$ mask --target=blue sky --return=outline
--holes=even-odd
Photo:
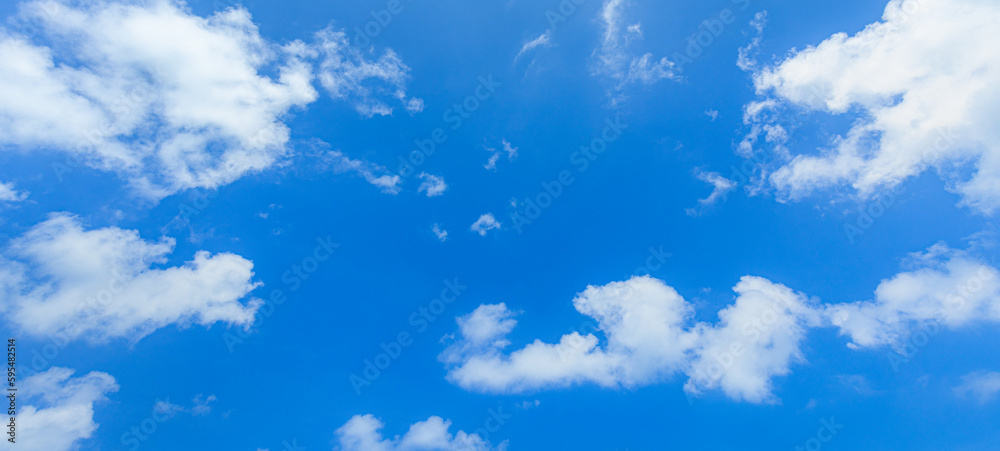
[[[1000,110],[1000,59],[995,46],[998,5],[979,0],[806,1],[720,0],[694,3],[614,0],[468,2],[60,1],[4,2],[0,50],[0,328],[17,342],[18,424],[16,450],[244,449],[248,450],[747,449],[994,450],[1000,395],[1000,277],[993,221],[1000,202],[1000,138],[991,120]]]

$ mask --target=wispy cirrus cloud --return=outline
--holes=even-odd
[[[609,94],[612,98],[612,105],[616,105],[626,98],[625,90],[630,85],[638,83],[649,85],[664,79],[680,79],[674,70],[675,64],[666,57],[657,59],[649,52],[639,55],[634,52],[635,43],[642,41],[642,27],[640,23],[627,24],[625,16],[628,0],[606,0],[603,4],[599,17],[602,28],[602,37],[599,45],[592,54],[592,75],[607,79],[613,84]]]

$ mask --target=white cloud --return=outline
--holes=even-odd
[[[509,160],[513,161],[517,156],[518,152],[518,148],[514,147],[507,139],[502,139],[502,145],[504,150],[507,154]]]
[[[90,438],[99,425],[94,420],[94,405],[105,400],[105,395],[118,390],[115,379],[106,373],[92,372],[80,377],[73,377],[74,370],[55,367],[22,380],[18,392],[17,443],[10,448],[20,451],[68,451],[78,449],[81,441]]]
[[[498,161],[500,156],[499,152],[496,152],[495,149],[489,148],[486,149],[492,151],[487,163],[483,166],[488,170],[496,171],[496,165]]]
[[[763,31],[767,23],[767,11],[763,10],[756,13],[754,19],[749,23],[756,31],[756,36],[753,37],[748,45],[740,48],[738,52],[737,66],[744,71],[755,71],[758,67],[758,63],[755,59],[760,47],[762,39]]]
[[[978,0],[892,0],[887,4],[881,21],[871,24],[853,36],[836,33],[818,45],[794,53],[778,65],[757,70],[752,78],[762,100],[747,105],[746,122],[752,127],[743,149],[777,147],[776,156],[784,160],[766,179],[783,196],[795,200],[820,189],[849,185],[862,197],[872,196],[876,190],[889,188],[929,170],[935,170],[961,198],[961,204],[990,215],[1000,206],[1000,130],[991,119],[1000,115],[1000,47],[989,44],[1000,38],[1000,31],[993,25],[1000,20],[1000,3]],[[828,149],[785,156],[787,137],[779,132],[771,143],[759,141],[766,125],[786,130],[787,113],[797,111],[857,116],[847,132],[831,141]]]
[[[899,344],[917,327],[930,322],[952,329],[983,321],[1000,322],[1000,271],[969,256],[971,251],[956,251],[938,244],[927,251],[911,255],[904,271],[878,284],[875,301],[823,305],[787,287],[759,277],[744,276],[734,288],[736,302],[718,312],[718,322],[690,324],[694,313],[693,306],[662,281],[646,276],[600,286],[590,286],[573,300],[576,311],[593,319],[551,344],[536,339],[517,349],[508,350],[517,315],[504,304],[482,305],[469,315],[457,318],[459,329],[439,358],[446,366],[448,380],[467,390],[491,393],[517,393],[587,384],[610,388],[630,388],[668,381],[681,374],[688,377],[683,389],[692,396],[717,389],[731,399],[754,403],[776,403],[774,379],[790,374],[793,366],[806,363],[802,349],[810,329],[835,326],[854,341],[849,345],[854,349]],[[861,374],[840,378],[866,394],[873,391]],[[969,389],[965,391],[981,397],[994,391]],[[991,377],[978,386],[992,387]]]
[[[711,184],[714,187],[712,193],[706,198],[698,200],[699,208],[691,208],[686,210],[687,214],[693,216],[699,215],[720,200],[725,198],[726,195],[737,186],[736,182],[722,177],[719,173],[697,170],[694,175],[701,181]]]
[[[995,400],[1000,394],[1000,373],[983,371],[968,374],[962,377],[962,383],[954,389],[955,394],[961,397],[969,398],[973,398],[977,401],[984,404]]]
[[[480,218],[469,228],[473,231],[480,234],[481,236],[485,236],[489,230],[501,228],[501,224],[497,221],[491,213],[487,213],[480,216]]]
[[[191,414],[197,416],[201,416],[209,414],[212,410],[211,403],[216,401],[217,399],[215,395],[210,395],[206,397],[200,393],[192,400],[193,404],[190,410]]]
[[[787,375],[793,363],[805,363],[800,348],[808,329],[822,324],[820,315],[804,296],[782,285],[775,284],[763,278],[746,276],[733,289],[738,295],[735,304],[719,312],[720,323],[716,325],[699,324],[695,329],[700,340],[689,372],[690,378],[684,388],[690,393],[698,393],[706,389],[721,389],[729,398],[755,403],[774,402],[772,381],[775,377]]]
[[[528,410],[540,406],[541,400],[536,399],[532,401],[523,401],[516,404],[516,407],[523,410]]]
[[[158,414],[165,418],[171,418],[178,413],[185,411],[184,407],[170,402],[169,399],[162,401],[158,401],[154,404],[153,409],[154,413]]]
[[[409,68],[392,49],[386,49],[382,55],[376,59],[371,59],[374,49],[361,49],[351,45],[344,31],[329,27],[316,34],[317,44],[321,57],[317,72],[320,83],[333,99],[343,99],[353,104],[357,112],[368,117],[376,115],[391,115],[394,109],[383,101],[385,97],[394,98],[410,112],[414,113],[422,111],[424,107],[423,99],[406,97],[406,83],[409,78]]]
[[[379,188],[383,193],[396,195],[401,191],[400,184],[402,180],[400,176],[391,174],[386,168],[375,164],[359,160],[355,160],[348,157],[340,151],[328,151],[321,154],[320,159],[337,173],[353,172],[361,176],[369,183]]]
[[[495,147],[489,147],[484,145],[484,149],[491,153],[488,162],[483,166],[488,170],[496,171],[497,163],[499,161],[501,154]],[[503,150],[507,155],[507,159],[510,161],[514,161],[517,157],[519,148],[515,147],[506,139],[501,139],[501,145]]]
[[[120,338],[136,341],[172,323],[182,327],[192,324],[209,326],[217,322],[246,327],[251,324],[262,301],[252,298],[246,303],[239,302],[259,285],[253,282],[253,263],[237,255],[226,253],[212,255],[204,251],[197,252],[192,260],[181,266],[163,267],[174,247],[174,240],[166,237],[155,243],[143,240],[136,231],[111,227],[85,231],[77,218],[67,214],[55,214],[11,242],[5,255],[0,256],[0,292],[5,300],[0,307],[0,314],[22,331],[31,335],[57,337],[61,340],[80,338],[98,341]]]
[[[16,191],[14,185],[11,183],[6,183],[0,182],[0,202],[18,202],[22,201],[28,197],[28,193],[23,193]]]
[[[187,408],[177,404],[170,402],[169,398],[162,401],[158,401],[154,404],[153,411],[159,415],[166,418],[171,418],[179,413],[186,412],[193,416],[203,416],[208,414],[212,411],[211,403],[216,401],[216,395],[203,396],[201,393],[191,400],[193,401],[191,407]]]
[[[804,297],[785,287],[760,278],[746,277],[734,288],[738,296],[734,305],[720,312],[720,323],[716,325],[701,323],[688,327],[694,309],[674,289],[651,277],[635,277],[627,281],[589,287],[573,301],[577,311],[596,320],[598,326],[566,334],[554,345],[537,340],[520,349],[505,354],[507,336],[516,324],[513,313],[503,304],[481,306],[470,315],[457,319],[460,327],[457,338],[439,357],[449,367],[447,378],[465,389],[496,393],[513,393],[590,383],[605,387],[637,387],[667,380],[680,372],[690,376],[684,390],[696,394],[705,389],[722,389],[729,397],[757,403],[773,401],[771,379],[788,373],[791,365],[802,360],[799,347],[808,326],[817,324],[819,316]],[[607,339],[603,346],[592,331],[601,330]],[[739,348],[735,356],[727,357],[734,347]]]
[[[120,173],[142,194],[156,199],[190,187],[219,187],[247,173],[266,169],[285,154],[289,133],[283,118],[294,108],[308,104],[317,97],[309,64],[303,61],[305,45],[298,41],[281,47],[262,39],[247,10],[234,7],[205,18],[191,15],[185,6],[169,0],[142,2],[86,2],[73,6],[55,1],[40,0],[23,3],[17,21],[38,23],[40,32],[37,42],[8,30],[0,30],[0,91],[7,93],[0,107],[0,142],[25,151],[51,147],[70,154],[93,167]]]
[[[422,192],[426,193],[427,197],[434,197],[442,195],[447,190],[447,185],[442,177],[433,175],[425,172],[418,174],[418,178],[423,181],[418,188],[418,192]]]
[[[448,232],[441,227],[440,225],[435,223],[432,228],[433,232],[439,240],[443,242],[447,240]]]
[[[418,113],[423,111],[425,107],[425,103],[423,99],[417,98],[410,98],[406,103],[406,110],[412,114]]]
[[[875,290],[875,299],[870,301],[830,305],[827,310],[830,321],[852,340],[852,347],[900,346],[912,330],[922,325],[956,328],[978,321],[1000,322],[1000,271],[972,257],[968,252],[951,249],[943,244],[936,244],[923,253],[912,254],[907,263],[912,269],[882,281]]]
[[[382,436],[383,422],[371,415],[356,415],[336,431],[336,441],[341,451],[412,451],[427,450],[450,451],[486,451],[506,449],[506,444],[502,444],[495,448],[477,434],[469,434],[461,430],[454,435],[449,432],[451,422],[434,415],[426,420],[413,424],[404,435],[389,439]]]
[[[552,30],[548,30],[536,38],[524,44],[514,60],[515,62],[526,53],[538,48],[551,46],[551,36]]]
[[[705,111],[705,115],[709,117],[712,122],[713,122],[717,119],[719,115],[719,114],[718,110],[710,109]]]
[[[600,45],[593,53],[594,63],[591,71],[592,75],[608,78],[614,85],[613,104],[620,102],[624,98],[621,92],[629,85],[637,82],[649,85],[663,79],[676,79],[680,77],[674,72],[674,63],[665,57],[655,60],[651,53],[636,56],[632,51],[633,43],[642,39],[641,27],[638,23],[625,26],[624,11],[627,4],[625,0],[606,0],[602,7],[599,17],[603,31]]]

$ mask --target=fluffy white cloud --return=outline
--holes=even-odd
[[[28,197],[28,193],[22,193],[17,191],[12,183],[6,183],[0,182],[0,202],[18,202],[22,201]]]
[[[606,0],[601,9],[599,17],[603,32],[599,47],[593,53],[594,63],[591,71],[592,75],[605,77],[613,83],[615,93],[611,103],[618,103],[624,98],[621,93],[628,85],[636,83],[651,84],[663,79],[676,79],[680,77],[674,72],[674,63],[664,56],[657,61],[650,52],[636,57],[632,50],[634,42],[642,39],[641,25],[637,23],[630,25],[625,24],[624,12],[628,0]]]
[[[433,175],[422,171],[417,177],[422,181],[418,188],[418,192],[424,192],[429,197],[434,197],[442,195],[447,190],[447,185],[442,177]]]
[[[398,175],[390,174],[385,167],[364,161],[351,159],[340,151],[327,151],[320,155],[321,162],[337,173],[353,172],[361,176],[369,183],[379,188],[381,192],[394,195],[399,193],[401,189],[400,185],[403,179]]]
[[[197,252],[192,260],[181,266],[152,268],[165,263],[174,246],[173,239],[164,238],[157,242],[144,241],[136,231],[111,227],[86,231],[75,217],[65,214],[55,214],[11,242],[5,255],[0,256],[0,291],[4,300],[0,310],[6,320],[24,332],[33,335],[59,337],[63,340],[84,338],[95,341],[124,338],[134,341],[170,324],[208,326],[217,322],[246,327],[253,323],[255,313],[262,303],[259,299],[239,302],[259,285],[253,282],[253,263],[239,256],[226,253],[212,255],[204,251]]]
[[[73,377],[74,370],[55,367],[27,378],[20,382],[18,399],[20,404],[17,417],[18,441],[12,446],[4,439],[5,448],[20,451],[67,451],[78,449],[80,441],[91,437],[98,426],[94,421],[94,404],[106,400],[105,395],[118,390],[115,379],[106,373],[95,372],[79,377]]]
[[[819,315],[805,297],[785,287],[760,278],[746,276],[734,289],[738,295],[734,305],[720,312],[720,322],[715,325],[704,323],[689,326],[694,308],[675,291],[658,280],[645,276],[601,286],[590,286],[573,300],[577,311],[596,320],[596,327],[587,323],[579,330],[563,336],[558,343],[547,343],[537,340],[520,349],[507,353],[503,351],[509,344],[506,338],[516,324],[513,313],[503,304],[479,306],[472,314],[457,319],[460,327],[457,339],[439,357],[449,368],[447,379],[469,390],[502,393],[512,393],[589,383],[607,387],[634,387],[664,381],[679,373],[690,376],[684,390],[696,394],[706,389],[722,389],[727,396],[756,403],[773,401],[771,378],[787,374],[792,364],[803,360],[799,347],[807,329],[819,323]],[[598,330],[606,336],[604,344],[592,333]]]
[[[358,113],[368,117],[392,114],[393,108],[383,101],[382,97],[393,97],[412,113],[423,111],[424,102],[418,98],[407,99],[406,83],[409,78],[409,68],[392,49],[388,49],[379,57],[373,60],[368,57],[373,53],[372,49],[362,49],[351,45],[344,31],[327,28],[317,33],[316,37],[321,59],[317,73],[320,83],[333,99],[343,99],[353,104]]]
[[[765,175],[767,182],[786,198],[796,199],[822,188],[851,185],[861,197],[871,196],[878,189],[889,188],[933,168],[961,198],[961,204],[990,215],[1000,206],[1000,131],[992,119],[1000,115],[1000,47],[990,44],[1000,38],[1000,32],[994,24],[1000,21],[1000,3],[987,0],[892,0],[887,4],[882,19],[854,35],[837,33],[819,44],[794,53],[778,65],[755,70],[753,81],[762,99],[746,106],[746,121],[752,128],[742,146],[744,154],[770,147],[780,161],[774,171]],[[790,110],[857,116],[848,131],[830,142],[827,149],[789,153],[786,148]]]
[[[597,321],[585,323],[553,344],[537,340],[510,352],[508,337],[518,322],[505,304],[483,305],[470,314],[457,319],[460,328],[439,358],[448,369],[448,380],[468,390],[495,393],[515,393],[585,384],[627,388],[667,381],[679,373],[688,377],[683,389],[692,395],[718,389],[731,399],[755,403],[775,403],[774,378],[788,375],[794,365],[806,363],[801,349],[811,328],[834,327],[853,341],[847,345],[855,349],[903,345],[911,333],[924,326],[954,329],[979,322],[1000,322],[1000,270],[973,257],[972,251],[959,251],[940,244],[909,256],[902,271],[878,284],[874,300],[849,303],[823,304],[787,287],[759,277],[744,276],[734,288],[736,302],[718,312],[719,322],[690,324],[694,308],[672,288],[648,276],[588,288],[574,299],[575,310]],[[992,379],[986,377],[983,384],[966,384],[967,392],[982,398]]]
[[[987,403],[993,401],[1000,393],[1000,373],[983,371],[971,373],[962,377],[961,384],[954,389],[955,394],[959,396],[973,398],[981,403]]]
[[[449,451],[486,451],[506,449],[506,445],[502,444],[495,448],[478,435],[460,431],[453,435],[449,431],[452,422],[436,416],[431,417],[424,421],[413,424],[402,437],[398,436],[392,439],[383,438],[381,431],[385,425],[372,415],[356,415],[336,431],[336,438],[340,451],[415,451],[426,450]]]
[[[0,142],[25,150],[48,147],[64,151],[94,167],[119,172],[144,194],[155,199],[186,188],[222,186],[249,172],[265,169],[285,154],[289,131],[282,118],[292,109],[312,102],[318,96],[311,84],[311,66],[302,60],[306,46],[299,41],[281,47],[263,40],[246,9],[234,8],[204,18],[192,15],[182,4],[169,0],[67,3],[51,0],[23,2],[17,20],[39,24],[45,46],[33,42],[31,38],[0,29],[0,91],[6,93],[0,108]]]
[[[832,305],[827,308],[827,314],[834,325],[840,328],[841,334],[849,336],[853,340],[852,347],[873,347],[885,345],[900,346],[914,328],[923,325],[957,328],[978,321],[1000,322],[1000,270],[972,257],[968,252],[951,249],[943,244],[936,244],[924,252],[911,255],[907,263],[911,270],[903,272],[881,282],[875,291],[875,298],[870,301]]]
[[[490,212],[480,216],[476,222],[471,225],[470,229],[475,232],[480,234],[481,236],[485,236],[489,230],[496,229],[500,229],[501,225]]]
[[[762,278],[746,276],[733,289],[738,295],[735,304],[719,312],[720,323],[716,325],[699,324],[695,330],[699,340],[689,372],[690,378],[684,388],[690,393],[698,393],[706,389],[720,389],[730,398],[755,403],[776,401],[772,393],[772,378],[789,374],[792,364],[805,362],[800,348],[808,329],[821,324],[821,316],[805,296]]]
[[[686,214],[693,216],[700,215],[706,208],[710,207],[720,200],[725,198],[725,196],[737,186],[737,182],[722,177],[719,173],[697,170],[694,175],[701,181],[711,184],[714,187],[712,193],[706,198],[698,200],[699,207],[687,209]]]

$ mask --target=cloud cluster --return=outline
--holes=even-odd
[[[838,32],[817,45],[795,52],[775,66],[760,68],[740,63],[753,71],[753,80],[760,99],[746,106],[745,120],[751,130],[741,146],[744,154],[769,151],[782,161],[763,180],[788,199],[798,199],[820,189],[849,185],[863,198],[881,189],[889,188],[929,170],[935,170],[961,198],[961,204],[990,215],[1000,206],[1000,131],[991,120],[1000,113],[1000,48],[982,43],[996,41],[1000,34],[994,25],[1000,18],[1000,3],[978,0],[892,0],[887,4],[882,19],[852,36]],[[793,151],[787,148],[789,124],[794,123],[793,114],[818,113],[849,116],[855,119],[849,129],[817,152],[811,150]]]
[[[601,9],[599,17],[602,28],[602,37],[599,45],[594,51],[592,56],[594,60],[591,71],[592,75],[608,78],[612,83],[614,92],[612,103],[618,103],[624,98],[621,92],[629,85],[639,83],[649,85],[664,79],[676,79],[680,77],[674,72],[674,63],[665,57],[656,60],[650,52],[637,56],[633,51],[634,43],[642,39],[642,28],[639,22],[626,26],[625,11],[627,0],[606,0]]]
[[[884,345],[901,346],[913,328],[930,325],[955,329],[979,321],[1000,322],[1000,272],[995,268],[972,257],[968,252],[953,249],[939,243],[925,251],[910,256],[906,264],[914,268],[881,282],[875,290],[875,299],[868,301],[829,306],[827,312],[833,324],[840,328],[841,333],[851,338],[853,347],[875,347]]]
[[[487,162],[484,166],[487,170],[496,171],[497,167],[497,162],[499,161],[501,154],[495,147],[491,147],[484,145],[485,150],[491,154]],[[503,150],[506,154],[509,161],[514,161],[517,157],[519,148],[515,147],[506,139],[502,139],[501,143]]]
[[[383,54],[376,59],[371,59],[373,48],[363,49],[351,45],[345,32],[328,27],[316,34],[316,46],[321,58],[317,71],[319,81],[333,99],[345,99],[353,105],[358,113],[367,117],[392,114],[393,108],[381,99],[386,96],[395,98],[411,113],[421,112],[424,107],[423,99],[407,97],[406,84],[409,78],[409,68],[392,49],[386,49]]]
[[[577,311],[594,319],[597,327],[564,335],[557,344],[537,340],[507,355],[503,350],[509,344],[506,337],[516,325],[515,314],[503,304],[481,306],[469,315],[459,319],[460,329],[456,340],[440,357],[450,367],[447,379],[467,389],[489,392],[506,393],[590,383],[605,387],[636,387],[666,380],[681,372],[689,375],[686,391],[697,393],[704,389],[720,388],[733,398],[758,402],[771,401],[770,378],[788,373],[790,364],[801,359],[799,345],[808,326],[818,322],[818,316],[806,298],[785,287],[760,278],[746,277],[734,288],[738,296],[734,305],[720,312],[720,322],[714,325],[703,323],[690,325],[694,308],[672,288],[651,277],[643,276],[602,286],[590,286],[573,300]],[[594,334],[598,330],[606,336],[605,344]]]
[[[363,50],[347,45],[343,32],[327,28],[315,34],[314,42],[273,43],[263,38],[247,10],[237,6],[206,17],[195,16],[179,0],[65,2],[56,0],[35,0],[22,3],[13,25],[36,26],[37,33],[21,33],[0,27],[0,90],[6,94],[0,106],[0,145],[26,152],[55,150],[67,153],[70,160],[120,174],[142,196],[155,200],[192,187],[215,188],[233,182],[244,175],[268,169],[287,156],[290,131],[286,124],[291,114],[318,99],[313,83],[316,78],[332,97],[349,103],[363,116],[391,114],[392,109],[380,99],[385,96],[398,99],[411,112],[421,111],[424,101],[406,96],[405,86],[410,70],[390,48],[376,59],[372,49]],[[65,166],[55,169],[60,177],[73,168]]]
[[[424,421],[412,424],[406,434],[391,439],[383,438],[381,431],[385,425],[372,415],[356,415],[336,431],[336,440],[340,451],[409,451],[428,450],[451,451],[501,451],[507,448],[504,443],[495,448],[477,434],[470,434],[460,431],[453,435],[449,431],[452,422],[436,416],[431,417]]]
[[[263,170],[284,154],[289,132],[282,119],[291,109],[311,103],[317,95],[311,84],[311,67],[301,59],[300,42],[281,47],[264,41],[245,9],[229,9],[205,18],[191,15],[181,4],[166,0],[143,2],[85,2],[75,5],[49,0],[22,3],[18,20],[36,23],[48,46],[34,43],[30,37],[0,30],[0,91],[7,93],[0,109],[0,142],[25,149],[56,148],[97,168],[121,172],[144,195],[156,198],[190,187],[216,187],[232,181],[249,172]],[[264,74],[274,70],[274,78]]]
[[[28,194],[17,191],[12,183],[8,183],[0,182],[0,202],[10,202],[10,203],[23,201],[27,198]]]
[[[106,373],[92,372],[80,377],[73,377],[74,370],[54,367],[44,372],[37,374],[20,381],[18,400],[21,404],[18,409],[17,420],[17,444],[12,448],[24,451],[69,451],[78,448],[80,441],[91,437],[98,425],[94,420],[94,405],[106,399],[104,395],[119,390],[115,379]]]
[[[253,263],[239,256],[226,253],[212,255],[204,251],[197,252],[192,260],[181,266],[163,267],[174,246],[173,239],[164,238],[157,242],[144,241],[136,231],[111,227],[86,231],[76,217],[65,214],[55,214],[12,241],[0,259],[0,293],[4,300],[0,312],[7,321],[25,333],[38,336],[58,337],[60,341],[84,338],[95,342],[119,338],[136,341],[158,329],[171,324],[182,326],[193,324],[208,326],[218,322],[239,326],[249,326],[262,302],[256,299],[239,302],[259,285],[253,282]]]
[[[852,348],[896,345],[923,321],[939,321],[952,328],[978,321],[1000,321],[1000,272],[963,252],[936,245],[908,260],[909,269],[879,284],[873,301],[839,304],[821,304],[783,285],[759,277],[745,276],[733,289],[736,294],[734,303],[718,312],[718,322],[692,324],[693,306],[660,280],[644,276],[600,286],[589,286],[572,301],[577,311],[595,320],[551,343],[537,340],[510,352],[508,337],[516,325],[515,313],[504,304],[482,305],[468,315],[458,318],[459,330],[439,359],[448,367],[447,379],[465,389],[493,393],[513,393],[586,384],[612,388],[629,388],[667,381],[680,374],[686,375],[685,392],[694,395],[718,389],[731,399],[755,403],[775,402],[773,379],[789,374],[793,365],[806,362],[801,348],[811,328],[834,327],[853,339]]]

